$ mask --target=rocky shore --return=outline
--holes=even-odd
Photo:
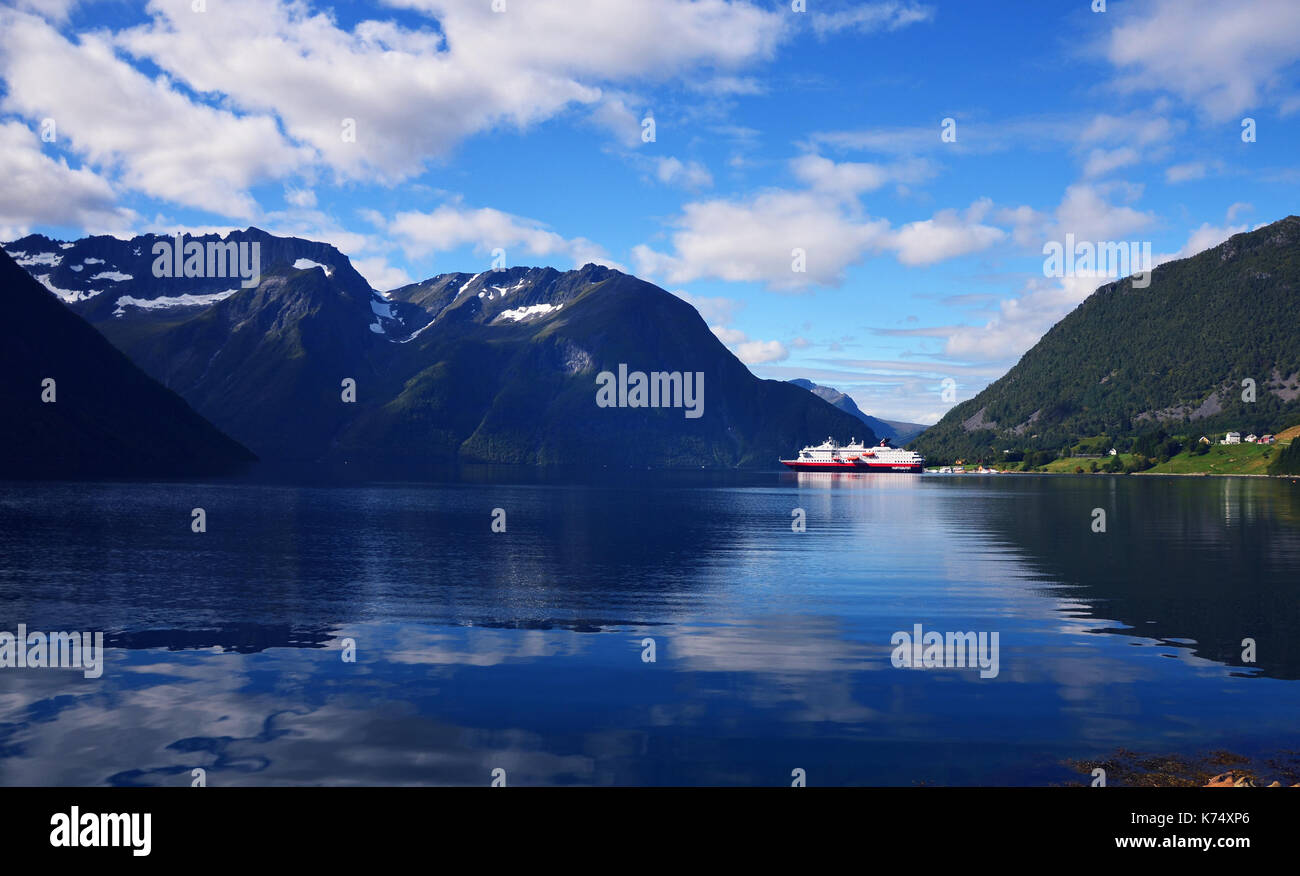
[[[1300,787],[1300,751],[1282,750],[1263,755],[1249,756],[1227,751],[1214,751],[1198,755],[1164,754],[1145,754],[1119,748],[1110,755],[1097,760],[1067,761],[1066,765],[1088,778],[1085,783],[1093,783],[1096,770],[1104,770],[1106,785],[1120,787]]]

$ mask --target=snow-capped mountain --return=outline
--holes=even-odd
[[[180,239],[151,233],[124,240],[109,236],[96,236],[74,241],[57,241],[41,235],[31,235],[3,245],[4,250],[46,288],[91,322],[185,317],[199,312],[247,288],[238,257],[257,254],[256,277],[279,272],[319,269],[359,298],[371,296],[370,287],[341,252],[327,244],[292,237],[277,237],[254,227],[222,236],[211,234]],[[195,245],[202,254],[199,261],[186,265],[185,248]],[[172,254],[179,249],[182,255],[178,261]]]
[[[341,253],[329,245],[251,230],[196,240],[208,244],[259,244],[262,270],[247,289],[243,277],[160,277],[153,266],[153,248],[166,237],[96,238],[66,243],[31,236],[4,246],[28,271],[149,373],[189,401],[194,408],[266,460],[364,460],[700,467],[775,466],[778,457],[816,436],[862,434],[862,423],[796,386],[757,379],[717,340],[694,308],[674,295],[629,275],[593,264],[569,272],[541,266],[443,275],[384,293],[373,291]],[[685,417],[681,407],[609,407],[596,404],[597,375],[623,370],[698,375],[703,387],[698,417]],[[343,384],[355,380],[355,402],[343,400]]]

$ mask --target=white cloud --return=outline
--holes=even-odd
[[[934,10],[930,7],[915,3],[887,1],[857,3],[849,8],[830,13],[815,12],[811,15],[814,32],[820,37],[848,30],[860,33],[869,33],[879,31],[894,31],[913,24],[933,20]]]
[[[1224,226],[1216,226],[1206,222],[1191,231],[1185,244],[1175,253],[1156,256],[1154,261],[1159,264],[1176,259],[1186,258],[1214,247],[1224,242],[1232,236],[1250,230],[1249,224],[1232,224],[1237,216],[1252,209],[1251,205],[1243,202],[1236,202],[1226,210]]]
[[[291,205],[302,208],[314,208],[318,202],[314,191],[307,189],[288,188],[286,192],[285,198]]]
[[[1182,127],[1148,108],[1121,116],[1106,113],[1095,115],[1090,119],[1078,139],[1086,143],[1107,142],[1113,144],[1130,144],[1146,146],[1170,142]]]
[[[1102,272],[1078,272],[1065,278],[1030,277],[1019,295],[998,301],[993,315],[981,324],[918,328],[896,333],[944,338],[943,354],[958,359],[1000,363],[1008,366],[1040,339],[1045,332],[1100,286],[1117,279]],[[1111,195],[1135,198],[1141,190],[1120,184],[1100,185],[1081,183],[1068,187],[1057,207],[1050,215],[1026,206],[986,210],[1000,222],[1013,224],[1012,240],[1038,254],[1046,241],[1064,242],[1067,232],[1075,235],[1076,240],[1093,242],[1124,241],[1133,233],[1152,226],[1156,216],[1109,200]],[[1155,264],[1174,256],[1152,257]],[[1201,236],[1214,236],[1208,230]]]
[[[133,212],[116,206],[117,196],[108,182],[87,168],[71,169],[65,159],[55,159],[42,153],[38,137],[21,122],[0,123],[0,179],[4,179],[4,196],[0,200],[0,224],[6,228],[5,240],[23,236],[34,224],[88,229],[92,233],[111,233],[129,228],[136,218]]]
[[[747,365],[754,365],[781,361],[789,357],[789,351],[781,342],[773,340],[766,341],[749,339],[745,332],[724,326],[710,326],[712,332]]]
[[[737,356],[746,364],[759,364],[780,361],[788,358],[789,353],[785,346],[778,341],[749,341],[739,344],[735,351]]]
[[[1092,293],[1098,286],[1115,279],[1092,273],[1057,279],[1031,278],[1020,296],[999,301],[997,314],[982,326],[957,326],[950,331],[943,348],[943,354],[961,359],[1012,363],[1037,342],[1047,330]]]
[[[814,284],[836,284],[842,280],[844,269],[863,258],[869,249],[883,242],[888,231],[888,222],[866,218],[830,197],[818,193],[769,190],[746,200],[717,199],[686,204],[671,236],[672,253],[663,253],[640,244],[632,251],[639,272],[679,284],[710,276],[730,281],[757,281],[779,290],[798,290]],[[805,251],[805,272],[794,271],[797,248]]]
[[[1172,184],[1202,179],[1206,176],[1208,166],[1203,162],[1189,162],[1168,167],[1165,172],[1165,180]]]
[[[932,219],[908,223],[892,235],[891,248],[895,249],[900,262],[910,266],[926,265],[983,250],[1007,237],[1007,233],[999,228],[985,224],[981,221],[992,207],[991,202],[984,200],[974,204],[964,212],[945,210],[936,213]]]
[[[1209,116],[1222,121],[1273,100],[1280,104],[1295,97],[1294,80],[1284,75],[1300,58],[1300,5],[1292,0],[1235,0],[1229,4],[1211,0],[1158,0],[1134,15],[1122,17],[1108,36],[1104,50],[1109,61],[1122,71],[1115,83],[1124,91],[1165,90],[1199,106]]]
[[[430,212],[407,211],[398,213],[384,228],[412,259],[468,246],[478,253],[488,254],[498,248],[506,250],[507,264],[520,264],[519,251],[535,257],[566,256],[577,266],[590,262],[618,268],[601,248],[585,238],[565,238],[536,221],[491,208],[465,208],[458,204],[444,204]]]
[[[888,165],[858,162],[837,162],[819,155],[810,153],[798,157],[789,162],[795,177],[812,189],[845,197],[854,197],[865,192],[872,191],[890,183],[918,183],[933,176],[935,171],[931,163],[923,159],[911,159]]]
[[[725,344],[730,346],[741,343],[747,340],[747,335],[742,331],[724,326],[717,325],[710,327],[711,331]]]
[[[351,259],[354,267],[369,283],[375,290],[386,291],[404,286],[415,281],[402,269],[389,265],[386,259],[379,257]]]
[[[0,10],[0,75],[8,88],[1,108],[31,119],[54,118],[60,143],[99,169],[115,169],[120,185],[166,201],[208,209],[227,216],[251,217],[257,208],[247,190],[254,183],[293,171],[305,156],[285,141],[271,118],[243,116],[193,103],[161,77],[151,80],[115,56],[112,46],[101,33],[83,35],[75,45],[44,21],[33,16]]]
[[[658,160],[656,173],[660,182],[693,190],[711,187],[713,183],[713,179],[710,173],[703,165],[696,161],[683,162],[675,157],[666,157]]]
[[[732,298],[695,296],[683,290],[673,290],[672,293],[693,306],[707,323],[722,325],[732,322],[735,316],[744,306],[744,302]]]
[[[628,149],[635,149],[641,145],[643,131],[642,122],[643,116],[632,109],[630,102],[631,98],[625,95],[611,93],[607,91],[594,106],[590,113],[590,120],[613,135],[616,142]]]
[[[1137,163],[1140,159],[1140,153],[1133,147],[1123,147],[1111,150],[1101,149],[1094,149],[1090,151],[1084,169],[1084,176],[1093,177],[1103,176],[1117,169]]]
[[[930,219],[912,222],[894,230],[887,220],[866,217],[853,198],[845,198],[841,192],[772,189],[743,200],[720,199],[688,203],[674,223],[670,253],[642,244],[632,249],[638,273],[682,284],[708,277],[737,282],[759,282],[776,291],[800,291],[816,285],[839,285],[848,267],[880,252],[893,252],[901,263],[911,266],[926,265],[983,250],[1008,236],[1006,231],[982,222],[994,207],[986,198],[976,202],[964,211],[940,210]],[[843,165],[828,166],[819,160],[805,168],[805,176],[821,186],[843,172]]]
[[[420,172],[429,160],[445,157],[466,137],[501,126],[523,128],[555,116],[574,104],[592,106],[599,122],[617,129],[626,144],[641,131],[627,128],[630,111],[616,100],[601,103],[604,85],[630,79],[671,79],[704,69],[728,69],[771,56],[784,27],[781,14],[746,3],[717,0],[536,0],[511,4],[506,13],[493,13],[491,4],[477,0],[398,0],[395,4],[430,16],[427,27],[413,30],[392,22],[364,21],[346,31],[330,15],[278,0],[223,0],[220,15],[193,15],[189,0],[151,0],[152,21],[118,35],[119,44],[138,57],[147,58],[200,92],[223,95],[242,110],[278,115],[292,138],[311,145],[321,159],[345,177],[395,181]],[[343,119],[355,119],[355,142],[346,142],[341,135]]]
[[[67,20],[71,10],[79,4],[80,0],[17,0],[14,4],[20,10],[36,13],[56,23],[61,23]]]
[[[1055,212],[1055,227],[1046,233],[1061,236],[1072,232],[1078,240],[1097,241],[1118,240],[1133,232],[1149,227],[1156,220],[1154,215],[1126,206],[1111,203],[1105,195],[1125,189],[1087,184],[1078,184],[1068,187],[1061,202]]]

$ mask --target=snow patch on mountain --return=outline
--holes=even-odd
[[[322,269],[327,276],[332,276],[333,268],[327,265],[305,258],[299,258],[293,263],[293,268],[297,270],[303,270],[318,267]]]
[[[481,272],[474,275],[471,279],[461,286],[457,294],[459,295],[464,293],[468,288],[486,272]]]
[[[184,307],[206,306],[217,303],[241,291],[237,288],[226,291],[207,294],[192,294],[188,293],[177,296],[168,296],[151,299],[141,299],[130,296],[122,296],[117,299],[113,317],[125,316],[125,307],[131,306],[143,310],[154,310]]]
[[[58,267],[62,262],[63,256],[52,252],[40,253],[33,253],[11,252],[10,254],[18,265],[25,267],[39,266]]]
[[[418,337],[429,328],[433,326],[436,321],[436,318],[427,324],[413,333],[408,337],[399,341],[399,343],[408,343]]]
[[[521,321],[535,317],[544,316],[563,307],[563,304],[553,306],[547,302],[504,311],[499,314],[498,319]]]
[[[48,273],[36,278],[44,287],[66,303],[73,303],[86,300],[99,294],[104,290],[68,290],[54,286],[50,281]]]

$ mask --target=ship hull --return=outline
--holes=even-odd
[[[795,471],[819,472],[859,473],[874,472],[897,473],[919,473],[923,471],[923,464],[903,464],[856,462],[852,463],[804,462],[796,460],[780,460],[782,464]]]

